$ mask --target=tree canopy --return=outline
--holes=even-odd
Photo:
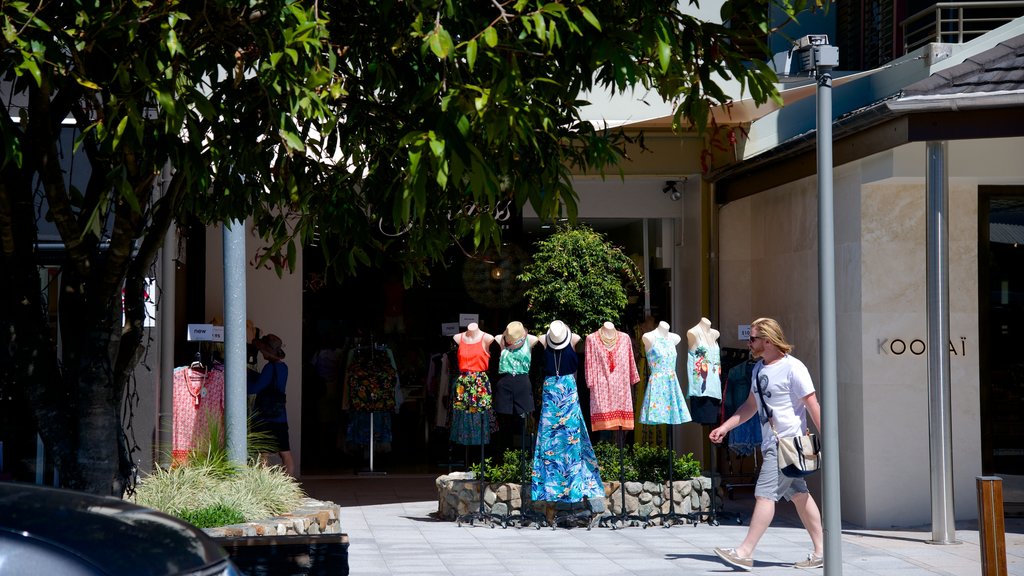
[[[493,212],[500,203],[531,204],[542,216],[575,215],[574,172],[602,172],[621,159],[627,135],[581,120],[587,90],[622,90],[641,85],[678,104],[677,121],[704,127],[710,106],[729,100],[720,79],[733,77],[758,102],[776,96],[762,39],[770,24],[765,2],[724,1],[721,25],[684,14],[674,0],[600,0],[456,2],[421,1],[173,0],[26,0],[0,3],[0,98],[8,112],[0,121],[0,257],[12,280],[0,285],[3,338],[0,378],[30,397],[40,434],[55,453],[64,485],[98,492],[123,491],[132,469],[120,409],[144,343],[142,289],[169,227],[194,219],[205,225],[249,217],[256,232],[271,243],[266,258],[284,268],[315,232],[332,267],[342,276],[391,259],[402,263],[409,284],[453,243],[486,244],[499,238]],[[773,0],[772,5],[790,18],[803,8],[803,1]],[[58,250],[43,250],[46,231],[53,231]],[[761,55],[739,50],[753,39]],[[48,313],[57,309],[56,333]],[[44,264],[57,272],[41,275]],[[59,309],[49,300],[59,293]]]

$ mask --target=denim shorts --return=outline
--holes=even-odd
[[[779,473],[777,458],[777,446],[773,445],[762,452],[761,467],[755,489],[755,497],[767,499],[777,502],[782,498],[791,501],[794,495],[801,493],[808,493],[806,482],[803,478],[791,478]]]

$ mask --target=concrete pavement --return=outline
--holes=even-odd
[[[713,547],[736,547],[744,537],[753,499],[746,493],[724,503],[727,511],[743,512],[743,525],[726,520],[715,526],[708,524],[618,528],[558,528],[491,528],[436,520],[437,502],[432,476],[304,478],[303,485],[310,496],[340,504],[342,531],[349,535],[349,572],[355,576],[416,575],[498,576],[503,575],[577,575],[596,576],[631,575],[726,574],[737,572],[714,555]],[[977,523],[966,522],[957,524],[957,545],[930,545],[931,529],[869,530],[843,527],[842,574],[849,576],[973,575],[982,573]],[[787,576],[824,570],[795,570],[791,563],[804,559],[810,550],[809,538],[797,520],[791,504],[783,503],[754,555],[754,574]],[[1006,518],[1007,574],[1024,576],[1024,518]]]

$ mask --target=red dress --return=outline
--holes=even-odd
[[[600,329],[586,338],[585,374],[591,395],[591,424],[592,430],[634,429],[633,399],[630,387],[640,380],[633,352],[631,340],[627,334],[617,330],[614,344],[608,347],[601,340]]]

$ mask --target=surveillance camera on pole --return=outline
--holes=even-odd
[[[789,50],[777,53],[773,57],[770,65],[782,82],[794,80],[793,76],[805,77],[820,72],[824,69],[830,69],[838,66],[838,47],[829,45],[827,34],[809,34],[795,40]],[[798,66],[794,72],[793,67],[794,55],[798,56],[797,60]]]

